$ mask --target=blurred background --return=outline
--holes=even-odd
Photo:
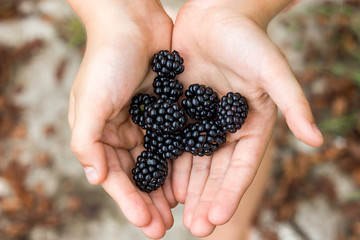
[[[146,239],[139,230],[128,223],[110,197],[98,186],[87,184],[82,168],[69,150],[70,132],[67,123],[67,112],[69,91],[83,55],[86,38],[84,28],[64,0],[0,0],[0,240],[39,240]],[[279,15],[270,25],[269,34],[282,50],[288,59],[311,104],[315,118],[325,137],[325,143],[321,148],[315,149],[302,144],[289,131],[281,114],[274,134],[275,150],[275,163],[267,189],[257,214],[252,239],[277,240],[360,240],[360,5],[360,0],[309,1],[303,0],[289,10]],[[194,239],[182,225],[182,205],[174,208],[175,224],[163,239]],[[172,17],[176,16],[177,10],[184,1],[164,1],[164,5]]]

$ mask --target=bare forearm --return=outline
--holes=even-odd
[[[146,19],[149,21],[157,15],[163,15],[163,9],[159,0],[90,0],[82,1],[84,0],[66,0],[70,6],[83,22],[87,28],[96,25],[107,26],[103,24],[113,25],[118,24],[120,20],[128,21],[129,19],[134,20]]]
[[[290,3],[294,0],[191,0],[190,2],[202,8],[225,7],[233,9],[246,16],[252,19],[265,29],[269,22]]]
[[[266,27],[268,23],[290,3],[294,0],[242,0],[237,2],[242,2],[242,6],[243,8],[244,4],[249,6],[248,10],[252,17],[253,16],[257,16],[259,22],[258,22],[261,26]],[[237,0],[233,0],[231,1],[235,1]]]

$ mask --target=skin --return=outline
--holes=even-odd
[[[84,23],[88,39],[85,55],[71,90],[68,119],[72,131],[71,150],[83,166],[89,182],[93,184],[100,184],[116,202],[125,216],[131,223],[140,228],[148,238],[161,238],[174,222],[171,210],[176,204],[171,185],[171,165],[169,165],[169,180],[160,190],[147,194],[140,191],[133,184],[131,172],[137,157],[143,150],[142,146],[143,132],[132,122],[128,112],[131,97],[140,92],[149,92],[155,75],[149,67],[149,61],[154,53],[162,49],[170,49],[173,24],[158,1],[149,1],[145,4],[136,4],[144,7],[143,11],[135,7],[135,1],[119,1],[115,4],[110,1],[104,1],[100,4],[93,1],[68,1]],[[94,18],[98,17],[96,22],[89,16],[88,12],[94,13]],[[96,12],[109,13],[101,16],[96,16]]]
[[[258,0],[249,1],[205,0],[188,1],[180,11],[174,28],[171,20],[166,14],[158,0],[87,0],[68,0],[69,4],[84,23],[88,39],[85,55],[71,90],[69,108],[69,124],[72,131],[71,150],[82,165],[90,184],[100,184],[116,202],[127,219],[142,230],[148,238],[160,239],[173,224],[171,209],[178,203],[184,203],[184,225],[197,237],[207,236],[219,225],[225,224],[233,216],[242,197],[254,178],[274,128],[278,106],[285,116],[292,132],[302,141],[312,146],[322,145],[322,135],[315,127],[309,105],[285,58],[268,37],[265,31],[267,24],[288,1],[277,0],[271,3]],[[245,124],[239,133],[229,135],[226,144],[211,157],[195,157],[185,154],[169,165],[169,174],[163,187],[149,194],[141,192],[134,186],[131,172],[137,157],[143,149],[142,145],[143,131],[132,122],[128,112],[131,98],[138,93],[151,93],[151,85],[155,75],[149,68],[149,60],[158,50],[171,48],[179,51],[184,58],[186,71],[178,77],[186,86],[195,82],[211,86],[221,96],[230,91],[240,92],[248,99],[250,110]]]
[[[247,98],[250,108],[248,117],[241,130],[234,134],[229,134],[225,145],[210,157],[193,157],[189,155],[174,162],[173,173],[173,188],[177,202],[184,203],[184,224],[195,236],[204,237],[212,233],[216,226],[226,224],[236,211],[242,197],[254,178],[272,133],[276,119],[278,106],[284,115],[289,127],[298,139],[312,146],[320,146],[323,141],[321,134],[315,126],[309,105],[284,56],[266,34],[267,19],[271,19],[272,9],[268,10],[268,17],[264,17],[260,14],[254,14],[253,9],[228,1],[211,1],[207,4],[194,0],[186,3],[179,12],[175,24],[173,35],[173,48],[179,51],[183,55],[185,63],[185,72],[178,77],[186,87],[194,82],[210,86],[222,96],[231,91],[241,93]]]

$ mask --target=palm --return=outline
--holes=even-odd
[[[88,44],[84,59],[77,77],[73,85],[70,96],[69,123],[72,130],[72,150],[84,167],[91,166],[95,168],[99,176],[93,183],[102,183],[104,188],[118,204],[124,214],[134,225],[139,226],[146,235],[152,238],[161,237],[172,224],[173,220],[170,208],[176,204],[172,193],[171,184],[167,184],[161,189],[148,195],[139,191],[133,184],[131,172],[137,157],[143,149],[141,145],[143,133],[131,120],[129,113],[130,98],[138,92],[147,92],[154,76],[149,67],[149,63],[152,55],[161,49],[169,49],[172,29],[172,22],[164,12],[164,16],[157,16],[155,27],[150,23],[136,23],[127,31],[123,24],[119,23],[121,29],[101,34],[106,35],[106,39],[99,37],[97,33],[94,38],[89,37]]]
[[[183,55],[185,62],[185,72],[178,78],[187,86],[196,82],[212,87],[222,96],[231,91],[239,92],[247,98],[249,105],[248,117],[243,127],[235,134],[228,135],[226,144],[211,157],[193,157],[191,162],[189,155],[174,162],[173,173],[173,185],[176,199],[180,202],[185,202],[184,217],[184,224],[197,236],[206,236],[214,230],[215,226],[226,223],[234,213],[242,196],[253,180],[272,133],[277,115],[275,101],[284,95],[279,96],[280,85],[275,88],[277,80],[275,76],[288,77],[295,80],[285,59],[263,30],[254,22],[229,8],[216,8],[216,12],[210,8],[204,9],[198,8],[190,0],[180,11],[177,18],[173,34],[173,49],[177,50]],[[285,83],[284,88],[289,84]]]

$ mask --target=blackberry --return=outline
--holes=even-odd
[[[171,160],[175,160],[178,157],[184,153],[183,147],[182,140],[180,135],[176,133],[175,134],[169,133],[171,134],[161,134],[157,133],[147,130],[145,135],[144,138],[144,146],[147,150],[158,153],[161,157],[167,159]]]
[[[197,120],[207,119],[210,120],[216,117],[219,101],[218,94],[211,88],[204,85],[192,84],[185,92],[186,98],[182,100],[182,105],[188,115],[189,116]]]
[[[205,156],[203,155],[209,156],[219,148],[226,140],[226,132],[222,131],[220,127],[212,120],[203,120],[200,122],[192,123],[185,128],[182,133],[184,148],[185,151],[190,153],[196,156]]]
[[[166,133],[177,132],[181,130],[184,126],[187,121],[187,117],[184,110],[180,106],[177,102],[174,102],[170,100],[163,99],[159,99],[151,105],[145,107],[144,121],[146,128],[158,133]]]
[[[152,69],[153,71],[157,73],[158,76],[165,77],[170,77],[174,78],[176,75],[181,74],[184,70],[183,62],[184,62],[183,58],[181,57],[179,53],[175,50],[171,53],[167,50],[161,50],[161,51],[154,55],[154,56],[151,63]]]
[[[158,95],[160,98],[169,99],[173,101],[176,101],[182,96],[183,92],[183,87],[182,83],[177,80],[169,78],[161,77],[156,77],[153,83],[154,93]]]
[[[156,100],[156,98],[147,94],[139,94],[135,96],[132,99],[130,106],[129,112],[132,117],[133,122],[137,124],[142,128],[145,129],[144,117],[144,113],[145,107],[150,105],[154,103]]]
[[[165,180],[168,173],[168,166],[167,161],[155,153],[147,151],[143,151],[140,156],[137,157],[137,161],[134,168],[132,170],[133,178],[137,187],[141,190],[148,193],[157,189],[163,185]]]
[[[235,133],[244,123],[247,116],[249,107],[247,102],[245,98],[239,93],[230,92],[221,98],[217,121],[219,126],[221,126],[223,131],[228,131],[231,133]]]

